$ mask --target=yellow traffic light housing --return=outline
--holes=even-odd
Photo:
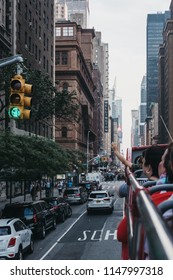
[[[10,98],[10,104],[8,112],[10,117],[10,118],[17,119],[30,119],[31,114],[31,110],[25,108],[31,107],[32,103],[32,98],[25,95],[27,94],[31,94],[32,90],[32,85],[30,84],[25,83],[25,79],[20,75],[16,75],[11,79]]]

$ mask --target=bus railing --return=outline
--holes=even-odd
[[[126,205],[125,210],[127,218],[128,234],[129,259],[145,259],[144,248],[147,241],[147,243],[149,254],[149,259],[160,260],[173,260],[173,234],[170,228],[167,224],[158,208],[154,204],[151,199],[149,192],[147,189],[140,185],[134,176],[127,167],[127,173],[129,188],[129,195],[126,201]]]

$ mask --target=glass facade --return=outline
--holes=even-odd
[[[165,13],[149,14],[147,17],[147,115],[150,116],[151,114],[150,110],[150,106],[152,102],[158,102],[158,55],[159,47],[163,42],[163,37],[162,35],[164,26],[167,19],[170,18],[170,11],[165,11]]]

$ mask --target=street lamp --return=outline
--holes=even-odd
[[[89,137],[90,131],[88,131],[87,136],[87,175],[88,173],[88,164],[89,160],[88,162],[89,150]]]

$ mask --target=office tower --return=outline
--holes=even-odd
[[[149,116],[151,115],[150,106],[152,102],[158,102],[158,59],[159,45],[163,43],[163,35],[162,37],[163,30],[166,20],[170,17],[170,13],[169,11],[165,11],[165,13],[149,14],[148,13],[147,20],[147,115]]]
[[[139,111],[137,110],[131,110],[132,121],[131,136],[131,146],[138,146],[139,144],[138,127],[139,129]]]
[[[141,84],[141,95],[140,100],[139,117],[139,137],[140,145],[144,145],[144,132],[145,120],[147,116],[146,111],[146,75],[144,75]]]
[[[173,136],[173,85],[172,81],[173,73],[173,55],[172,57],[173,51],[173,0],[172,0],[170,5],[171,19],[168,20],[165,26],[163,34],[164,41],[162,45],[160,46],[159,55],[159,125],[158,142],[161,143],[167,143],[172,142]]]
[[[66,18],[66,12],[67,14],[67,18],[71,21],[73,21],[82,26],[82,28],[88,28],[88,24],[89,8],[89,0],[56,0],[56,21],[58,15],[58,20],[64,18],[62,17]],[[58,8],[58,12],[57,10]]]
[[[103,120],[104,126],[104,147],[105,153],[109,153],[110,147],[110,132],[109,111],[109,51],[108,44],[102,42],[101,33],[101,32],[96,31],[96,35],[93,41],[93,60],[94,64],[98,66],[100,73],[101,82],[103,86],[103,96],[104,100],[103,111],[104,111],[103,115],[104,121]]]

